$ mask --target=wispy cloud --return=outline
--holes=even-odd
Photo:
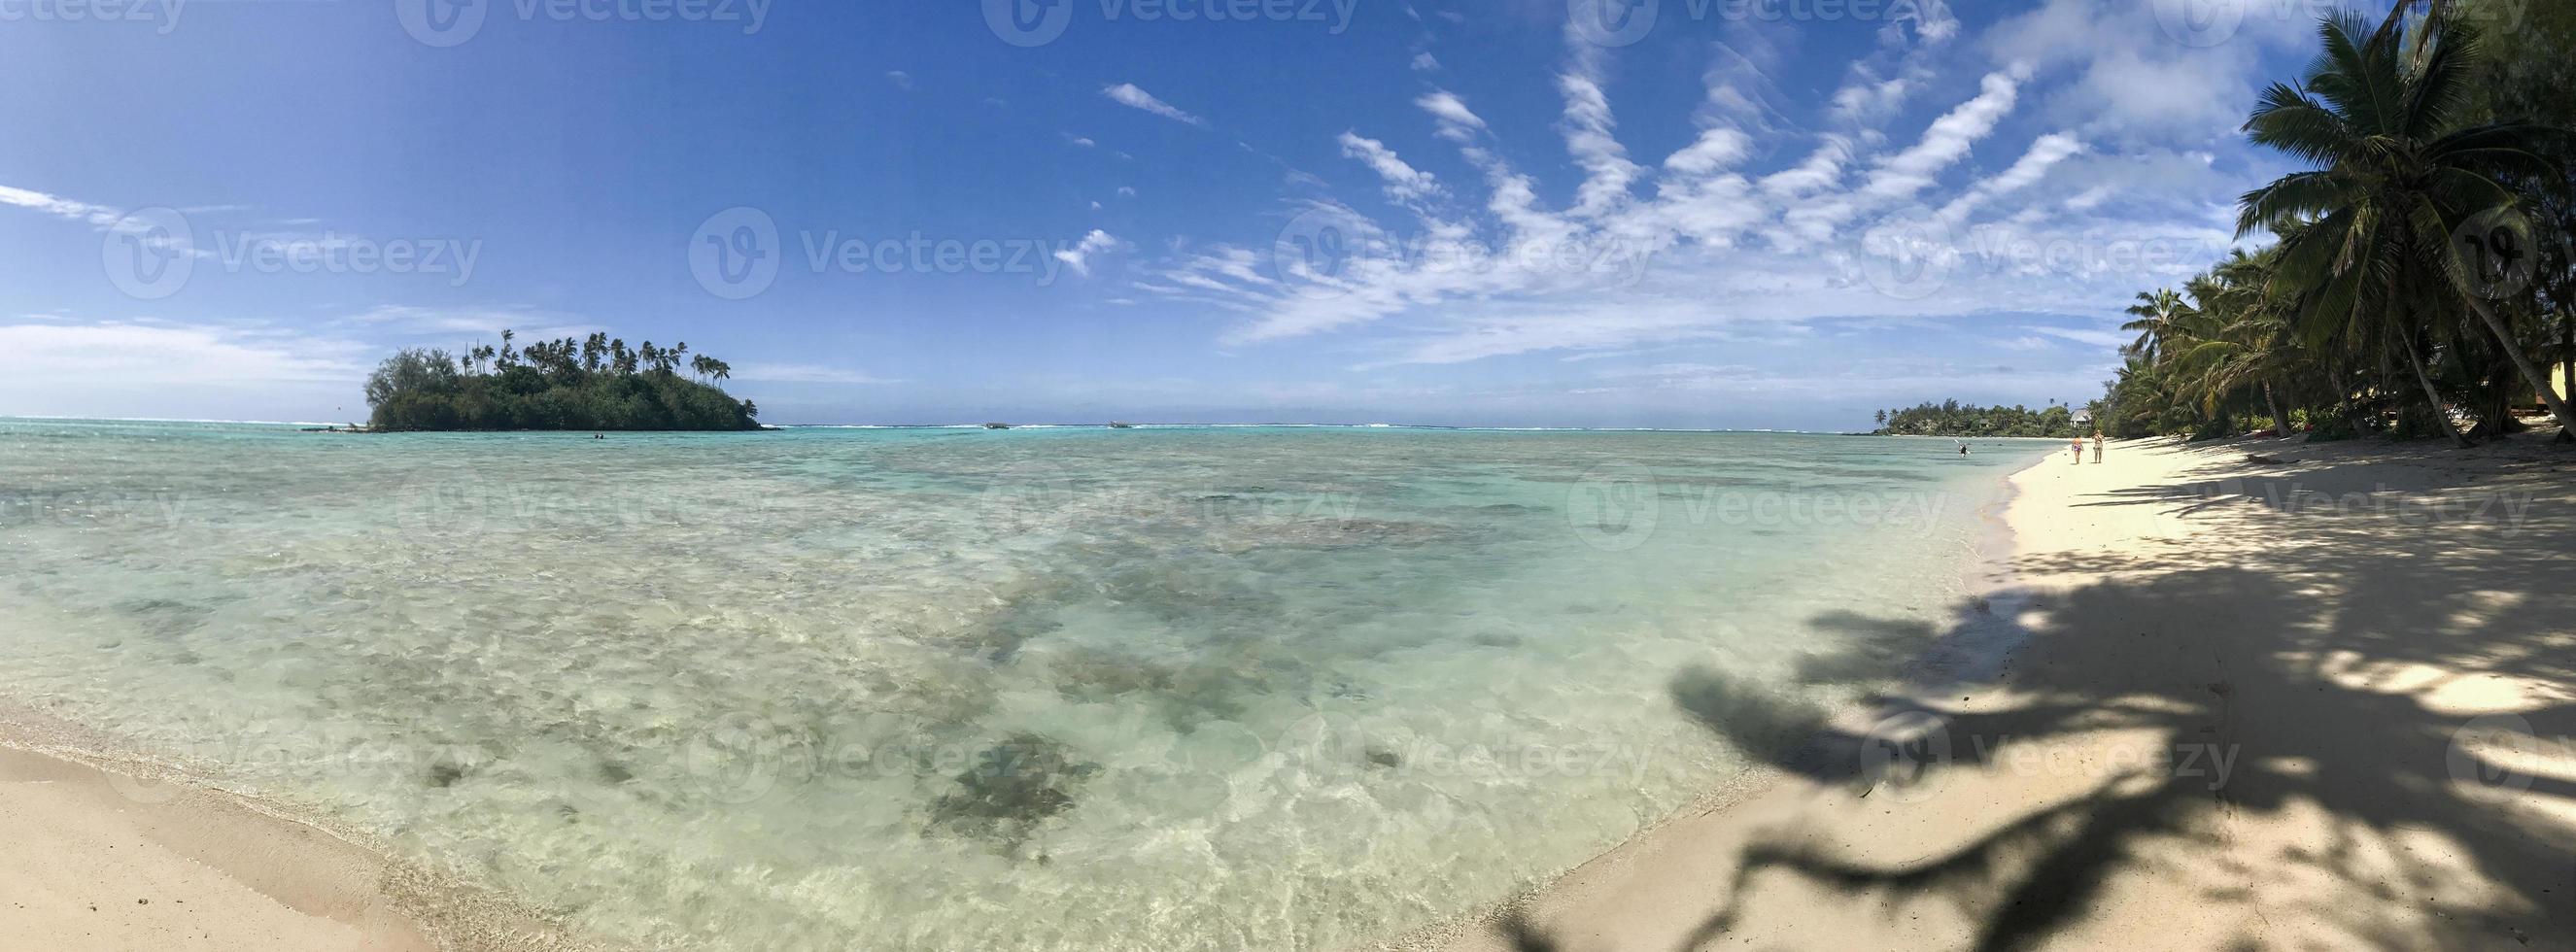
[[[729,375],[736,379],[780,383],[811,383],[865,385],[896,383],[900,381],[875,377],[858,371],[812,364],[756,363],[734,368]]]
[[[1339,139],[1344,155],[1365,162],[1385,180],[1387,196],[1400,202],[1417,200],[1437,193],[1440,187],[1430,174],[1413,168],[1379,140],[1362,137],[1346,130]]]
[[[2104,348],[2112,348],[2126,345],[2134,340],[2134,335],[2114,330],[2101,330],[2057,327],[2040,325],[2027,325],[2023,329],[2034,333]]]
[[[1780,117],[1760,62],[1775,54],[1756,43],[1719,50],[1695,138],[1654,162],[1633,156],[1618,137],[1604,49],[1572,40],[1556,89],[1564,104],[1554,128],[1580,177],[1566,206],[1552,208],[1536,178],[1507,159],[1503,133],[1453,92],[1436,89],[1413,100],[1481,182],[1434,178],[1418,157],[1401,156],[1368,129],[1338,135],[1342,154],[1365,163],[1408,220],[1382,220],[1330,199],[1300,199],[1284,209],[1293,230],[1320,216],[1354,252],[1332,261],[1203,244],[1144,274],[1132,289],[1167,300],[1246,314],[1221,340],[1246,345],[1371,328],[1358,367],[1459,363],[1533,352],[1611,353],[1688,343],[1793,339],[1819,321],[1940,321],[1996,314],[2101,313],[2116,286],[2164,278],[2123,262],[2165,260],[2159,267],[2196,267],[2223,250],[2194,210],[2161,218],[2101,219],[2100,209],[2031,198],[2091,149],[2072,128],[2010,145],[2018,160],[1983,178],[1960,174],[2021,104],[2032,70],[2015,62],[1987,73],[1897,149],[1881,153],[1904,102],[1942,87],[1931,50],[1960,33],[1945,4],[1931,4],[1880,33],[1886,48],[1854,67],[1817,121]],[[1885,274],[1892,252],[1882,233],[1904,216],[1937,218],[1936,233],[1918,238],[1899,231],[1931,274]],[[1799,125],[1822,127],[1792,165],[1761,174],[1743,167]],[[2088,332],[2035,329],[1995,346],[2019,349]],[[2164,241],[2186,253],[2155,259],[2106,244]],[[2087,168],[2063,182],[2080,193]],[[1284,232],[1278,248],[1305,247]]]
[[[192,384],[234,384],[355,380],[366,374],[368,348],[351,341],[259,328],[135,321],[114,321],[88,324],[40,323],[0,325],[0,377],[18,385],[59,382],[108,385],[131,391],[157,386]]]
[[[381,305],[345,318],[344,323],[372,328],[378,333],[394,333],[414,336],[469,335],[475,341],[497,341],[501,330],[513,330],[520,340],[529,341],[585,336],[612,328],[588,322],[577,315],[520,305],[469,307],[430,307],[407,305]]]
[[[73,200],[37,191],[0,185],[0,203],[33,210],[67,220],[80,222],[99,228],[104,228],[116,222],[124,213],[111,207]]]
[[[1062,262],[1080,275],[1087,276],[1091,273],[1089,259],[1094,255],[1117,248],[1121,242],[1103,230],[1093,229],[1076,245],[1053,252],[1053,258]]]
[[[1130,83],[1122,83],[1103,88],[1103,95],[1118,103],[1166,118],[1196,126],[1207,126],[1205,120],[1171,105]]]

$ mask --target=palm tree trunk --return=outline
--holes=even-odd
[[[2262,386],[2264,396],[2276,426],[2277,436],[2288,437],[2292,431],[2289,419],[2283,411],[2276,397],[2272,383],[2266,380]]]
[[[2463,296],[2470,307],[2479,315],[2496,337],[2517,368],[2533,386],[2563,431],[2576,432],[2576,415],[2572,415],[2568,404],[2555,392],[2547,378],[2520,348],[2507,327],[2487,303],[2473,296]]]
[[[2331,383],[2336,389],[2334,410],[2342,417],[2355,437],[2367,431],[2354,404],[2354,392],[2347,377],[2340,367],[2329,363],[2328,369]]]
[[[2569,381],[2572,389],[2576,389],[2576,313],[2562,313],[2560,317],[2560,353],[2562,357],[2560,368],[2561,379]],[[2560,443],[2576,439],[2576,433],[2562,429],[2557,438]]]
[[[2404,346],[2409,367],[2413,372],[2430,404],[2432,413],[2442,429],[2459,447],[2467,448],[2475,445],[2457,429],[2450,418],[2447,407],[2430,380],[2416,349],[2412,334],[2401,330],[2397,335]]]

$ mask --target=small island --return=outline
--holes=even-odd
[[[479,345],[460,355],[440,349],[405,348],[382,362],[365,383],[365,397],[372,411],[367,429],[372,432],[537,430],[650,431],[740,431],[761,429],[752,400],[736,400],[714,383],[730,378],[730,366],[706,354],[691,355],[685,342],[665,349],[647,341],[634,348],[603,333],[515,346],[515,331],[503,330],[499,346]]]
[[[1937,404],[1926,402],[1910,408],[1878,411],[1876,418],[1879,427],[1872,435],[1933,436],[1959,438],[2016,437],[2065,438],[2089,433],[2094,409],[2054,405],[2035,411],[2023,406],[1975,406],[1951,400]]]

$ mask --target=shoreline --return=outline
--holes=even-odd
[[[2465,453],[2429,446],[2260,439],[2196,445],[2139,440],[2115,445],[2107,463],[2070,466],[2052,452],[2004,477],[2004,497],[1981,507],[1963,598],[1925,649],[1898,660],[1904,690],[1829,713],[1823,733],[1793,752],[1754,753],[1748,767],[1598,855],[1471,914],[1423,925],[1379,947],[1509,951],[1703,948],[1718,943],[1868,949],[2351,946],[2576,948],[2576,653],[2576,599],[2546,584],[2576,566],[2576,453],[2525,439]],[[504,898],[409,866],[360,837],[131,755],[115,740],[0,702],[0,828],[26,866],[0,890],[24,914],[0,929],[0,945],[390,950],[591,948]],[[2475,734],[2483,718],[2513,718],[2524,740]]]
[[[123,739],[0,700],[0,795],[13,790],[12,781],[54,784],[73,777],[102,794],[74,803],[49,802],[30,817],[41,823],[98,814],[152,814],[162,799],[185,799],[187,820],[226,842],[260,844],[257,858],[238,869],[218,857],[173,851],[145,874],[169,880],[195,875],[227,886],[230,905],[251,912],[222,928],[256,930],[265,949],[569,949],[575,941],[511,900],[452,877],[434,877],[358,832],[335,825],[327,813],[236,791],[182,766],[175,768],[138,752]],[[2010,527],[2000,516],[2011,503],[2010,472],[1995,474],[2000,492],[1976,502],[1975,527],[1963,542],[1971,553],[1958,572],[1965,591],[1982,592],[1996,588],[1995,573],[2009,570]],[[1674,817],[1712,812],[1777,782],[1782,775],[1759,760],[1755,760],[1670,814]],[[159,945],[178,940],[166,922],[121,920],[110,927],[126,930],[112,945]],[[1904,661],[1902,672],[1974,658],[1992,662],[1992,648],[1955,649],[1946,637],[1936,650]],[[318,901],[279,883],[317,879],[329,879],[332,889],[318,907],[341,911],[338,915],[310,913]],[[29,840],[31,852],[97,857],[99,849]],[[108,884],[104,874],[70,874],[94,890]],[[52,925],[68,928],[93,925],[77,917],[57,918]],[[349,908],[365,912],[361,919],[348,919]],[[0,822],[0,833],[16,832]]]
[[[0,947],[309,952],[432,952],[465,949],[499,952],[606,952],[606,947],[577,939],[505,897],[455,877],[420,867],[319,813],[236,791],[138,754],[111,736],[15,704],[0,704],[0,835],[13,845],[0,863],[0,898],[14,913],[0,923]]]
[[[1889,949],[2576,946],[2576,664],[2576,635],[2550,628],[2576,600],[2548,593],[2576,557],[2576,510],[2564,488],[2576,454],[2527,440],[2465,454],[2413,445],[2258,439],[2187,445],[2168,440],[2122,442],[2103,464],[2068,465],[2052,454],[2011,476],[2012,559],[1993,592],[1953,613],[1965,626],[1989,611],[2030,633],[1989,671],[1925,667],[1934,679],[1864,716],[1837,718],[1810,747],[1643,829],[1628,841],[1469,920],[1420,931],[1393,946],[1483,952],[1700,949],[1714,947]]]
[[[1530,949],[1557,949],[1554,940],[1533,933],[1527,917],[1530,904],[1547,902],[1589,868],[1626,863],[1623,854],[1648,841],[1675,836],[1667,828],[1729,815],[1775,795],[1813,772],[1829,770],[1849,754],[1832,740],[1838,731],[1866,730],[1891,710],[1884,701],[1863,699],[1832,707],[1827,711],[1827,728],[1785,753],[1780,764],[1749,756],[1746,767],[1597,854],[1530,882],[1484,906],[1409,928],[1384,941],[1357,947],[1392,952],[1526,952]],[[2031,632],[2017,619],[2029,598],[2017,589],[2017,536],[2010,518],[2014,503],[2022,495],[2017,479],[2058,459],[2053,451],[1998,477],[2000,496],[1977,507],[1978,532],[1962,571],[1962,598],[1988,617],[1948,632],[1899,660],[1879,678],[1904,690],[1922,691],[1936,684],[1987,676],[2009,665],[2012,655],[2026,644]],[[1855,435],[1934,439],[1895,434]]]

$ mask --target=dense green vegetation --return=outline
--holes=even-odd
[[[499,346],[480,345],[459,356],[438,349],[405,349],[386,359],[367,381],[364,394],[372,410],[370,428],[382,430],[757,430],[755,404],[734,399],[713,383],[731,376],[725,362],[702,354],[691,356],[685,343],[665,350],[648,341],[631,351],[623,341],[598,332],[583,340],[567,338],[514,347],[515,332],[504,330]]]
[[[2113,435],[2186,434],[2217,437],[2269,426],[2331,439],[2384,429],[2401,436],[2443,435],[2462,444],[2519,429],[2513,409],[2544,403],[2563,432],[2576,422],[2547,379],[2557,367],[2576,366],[2576,264],[2571,264],[2567,237],[2576,227],[2576,139],[2565,130],[2576,126],[2576,4],[2524,4],[2511,0],[2435,0],[2421,10],[2404,3],[2377,27],[2346,14],[2320,24],[2321,54],[2296,82],[2267,89],[2245,127],[2251,139],[2308,165],[2240,198],[2239,238],[2269,233],[2278,241],[2253,253],[2241,251],[2176,289],[2141,292],[2126,328],[2140,335],[2124,349],[2126,365],[2090,409]],[[2508,25],[2491,39],[2480,35],[2486,22]]]
[[[2036,412],[2020,405],[1986,407],[1960,404],[1954,400],[1936,404],[1926,402],[1910,408],[1877,412],[1878,434],[1962,437],[2070,437],[2091,432],[2079,432],[2071,408],[2055,404]]]

